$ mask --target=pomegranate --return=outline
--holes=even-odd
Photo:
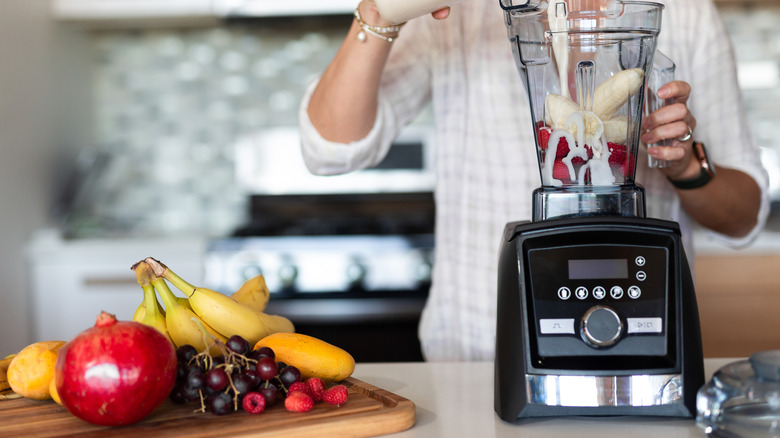
[[[175,348],[166,337],[154,328],[135,322],[117,320],[114,315],[104,312],[97,317],[96,325],[80,333],[61,348],[57,359],[55,376],[56,388],[63,405],[75,416],[90,423],[107,426],[129,425],[143,420],[167,398],[175,383],[177,364]]]

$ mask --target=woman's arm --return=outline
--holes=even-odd
[[[693,189],[676,189],[682,206],[692,219],[711,230],[733,237],[744,237],[756,226],[761,202],[761,189],[752,177],[741,171],[728,168],[728,163],[715,163],[716,175],[710,182],[701,187]],[[659,89],[659,98],[674,98],[674,104],[660,109],[646,118],[642,126],[647,132],[641,138],[648,145],[664,139],[674,139],[674,144],[670,147],[651,147],[647,153],[658,159],[672,162],[671,166],[660,169],[670,180],[679,181],[693,179],[701,173],[701,165],[692,153],[693,137],[680,141],[690,130],[695,130],[696,121],[686,104],[692,89],[686,82],[674,81]]]
[[[363,38],[357,38],[362,29],[355,18],[345,39],[333,60],[323,74],[309,101],[308,114],[313,125],[324,139],[335,142],[346,143],[358,140],[366,136],[371,129],[376,117],[380,80],[393,43],[366,32]],[[358,12],[363,22],[375,27],[388,27],[392,26],[380,17],[373,0],[364,0],[358,6]],[[442,19],[447,17],[449,8],[433,12],[434,18]],[[386,33],[386,37],[393,38],[398,37],[397,33]]]

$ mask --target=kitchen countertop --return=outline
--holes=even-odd
[[[703,431],[697,427],[693,419],[675,419],[640,417],[574,417],[533,419],[517,424],[505,423],[498,418],[493,409],[493,362],[441,362],[432,363],[358,363],[353,376],[361,380],[411,400],[416,406],[416,423],[412,428],[391,436],[401,438],[424,437],[478,437],[482,438],[499,437],[557,437],[600,438],[612,436],[630,436],[634,438],[656,438],[665,436],[682,437],[706,437]],[[705,372],[707,381],[719,367],[740,359],[705,359]]]

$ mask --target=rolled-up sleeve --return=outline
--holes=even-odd
[[[374,166],[379,163],[386,154],[398,131],[398,127],[387,99],[383,98],[380,91],[379,106],[374,124],[370,132],[362,139],[348,143],[341,143],[329,141],[322,137],[312,123],[308,115],[308,107],[311,96],[319,80],[315,79],[308,87],[302,101],[299,111],[299,127],[301,135],[301,145],[304,162],[311,173],[319,175],[337,175]]]

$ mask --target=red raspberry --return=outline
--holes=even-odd
[[[543,125],[538,128],[538,138],[539,147],[544,151],[547,149],[549,140],[551,133],[550,129]]]
[[[618,143],[608,142],[607,145],[610,152],[609,160],[608,160],[610,164],[622,164],[626,161],[627,148],[626,146]]]
[[[561,137],[559,140],[557,147],[556,154],[556,158],[562,158],[566,156],[570,151],[570,147],[565,137]]]
[[[304,382],[299,381],[292,383],[288,389],[288,394],[295,392],[302,392],[311,397],[314,396],[309,386]]]
[[[310,396],[305,393],[301,391],[296,391],[288,394],[284,402],[284,406],[287,411],[300,413],[309,411],[313,409],[314,402]]]
[[[263,412],[265,408],[266,404],[265,397],[261,393],[252,391],[252,392],[247,392],[242,401],[242,407],[245,412],[252,414],[259,414]]]
[[[341,405],[346,403],[348,399],[348,393],[346,385],[337,385],[327,390],[324,394],[323,399],[326,403],[333,405]]]
[[[560,159],[556,159],[553,166],[552,177],[565,183],[571,182],[570,176],[568,168],[564,162]]]
[[[311,392],[312,397],[315,402],[322,401],[326,388],[324,383],[321,379],[316,377],[313,377],[306,380],[306,384],[307,384]]]

